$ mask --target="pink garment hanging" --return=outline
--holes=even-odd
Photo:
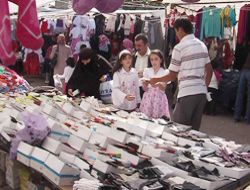
[[[94,8],[98,1],[99,0],[72,0],[73,10],[78,14],[82,14],[82,15],[88,12],[93,8]],[[106,0],[105,1],[106,3]]]
[[[0,3],[1,10],[0,13],[0,58],[5,65],[12,65],[14,64],[16,59],[13,49],[11,37],[11,27],[9,13],[8,1],[6,0],[1,0]]]
[[[123,5],[124,1],[124,0],[98,0],[98,1],[95,7],[96,9],[103,13],[110,13],[115,11],[121,7]]]
[[[17,38],[22,44],[25,48],[36,50],[42,47],[44,41],[43,40],[40,29],[39,24],[37,13],[36,5],[36,1],[34,0],[23,0],[18,2],[19,9],[18,13],[17,28],[16,33],[17,31]]]

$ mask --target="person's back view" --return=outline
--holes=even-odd
[[[173,119],[175,122],[187,125],[191,125],[194,130],[199,130],[202,116],[206,101],[207,87],[209,85],[212,75],[212,66],[211,66],[207,48],[203,42],[202,42],[194,36],[192,23],[187,19],[176,19],[174,26],[176,34],[180,41],[180,43],[175,46],[173,50],[171,63],[169,67],[170,74],[158,79],[151,79],[151,83],[155,84],[154,83],[163,81],[167,82],[173,80],[178,76],[178,89],[177,102],[174,111],[173,115]]]

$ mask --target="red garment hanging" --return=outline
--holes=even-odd
[[[11,37],[11,27],[9,13],[8,1],[6,0],[1,0],[0,3],[1,10],[0,13],[0,58],[5,65],[12,65],[14,64],[16,59],[13,49]]]
[[[38,16],[37,17],[36,1],[34,0],[23,0],[18,2],[19,9],[18,13],[17,28],[16,33],[17,38],[22,44],[25,48],[36,50],[41,48],[44,42],[42,37],[39,25]]]
[[[28,54],[26,60],[24,64],[24,68],[25,72],[29,75],[36,76],[38,76],[40,72],[40,68],[39,55],[37,53],[33,52],[32,52]]]

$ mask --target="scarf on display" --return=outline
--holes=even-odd
[[[18,15],[16,33],[17,38],[25,48],[36,50],[42,47],[43,41],[39,25],[36,6],[36,0],[24,0],[20,1],[16,0],[10,0],[14,3],[19,6]],[[9,14],[8,0],[0,0],[0,7],[2,8],[0,12],[0,57],[5,65],[11,65],[15,63],[16,58],[13,49],[11,35],[10,12]]]
[[[96,9],[102,13],[109,13],[113,12],[121,7],[124,2],[124,0],[90,0],[72,0],[73,10],[78,14],[84,14],[88,12],[93,8],[95,7]]]

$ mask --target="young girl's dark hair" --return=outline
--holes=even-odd
[[[66,64],[66,65],[71,67],[74,68],[75,66],[75,61],[73,57],[69,57],[68,59],[67,57]]]
[[[150,54],[149,53],[148,67],[152,67],[152,64],[150,60],[151,55],[157,55],[161,60],[160,68],[161,66],[164,70],[165,69],[165,65],[164,56],[162,52],[163,51],[158,50],[160,49],[154,49],[156,50],[152,50]]]
[[[131,53],[129,51],[127,52],[123,50],[120,54],[118,59],[114,67],[113,68],[112,72],[114,73],[121,70],[123,66],[122,65],[121,63],[123,59],[124,60],[127,56],[131,56],[132,57]],[[132,64],[131,65],[132,67]]]

